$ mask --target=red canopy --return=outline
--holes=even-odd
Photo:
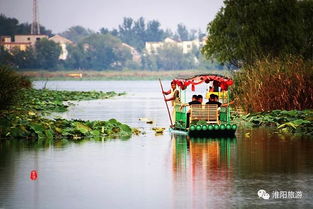
[[[233,80],[227,77],[221,75],[215,74],[205,74],[201,75],[197,75],[189,78],[178,78],[173,80],[176,84],[177,85],[183,90],[187,88],[190,84],[192,87],[192,91],[196,90],[195,89],[195,85],[197,85],[203,83],[203,82],[208,83],[211,81],[215,81],[215,85],[219,86],[223,90],[227,90],[229,86],[230,86],[233,84]]]

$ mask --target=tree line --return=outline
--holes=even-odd
[[[118,38],[123,42],[133,47],[139,51],[142,52],[145,47],[145,42],[157,42],[162,41],[166,38],[169,37],[177,41],[184,41],[193,40],[197,38],[201,39],[206,35],[200,29],[198,30],[193,29],[189,30],[187,28],[184,24],[181,23],[177,25],[177,28],[175,32],[172,32],[172,30],[168,29],[165,30],[161,28],[160,22],[156,20],[146,21],[145,18],[141,17],[136,20],[130,17],[124,17],[122,24],[118,25],[118,29],[110,29],[103,27],[97,32],[85,28],[81,26],[74,26],[63,32],[61,35],[75,42],[79,42],[84,38],[94,33],[106,34],[110,34]]]
[[[159,49],[157,54],[150,54],[145,51],[145,42],[155,42],[162,41],[167,37],[180,41],[192,40],[206,36],[201,30],[188,30],[186,26],[182,24],[177,24],[177,30],[174,34],[169,28],[165,30],[161,28],[161,24],[156,20],[146,21],[142,16],[136,20],[129,17],[125,17],[117,29],[110,30],[103,27],[97,32],[91,30],[80,26],[74,26],[63,32],[60,35],[71,40],[75,44],[67,46],[68,56],[67,60],[59,60],[61,49],[59,45],[52,41],[46,40],[37,41],[35,47],[22,51],[17,49],[9,52],[4,50],[4,48],[0,48],[0,63],[12,65],[20,69],[40,69],[63,70],[69,69],[100,70],[113,69],[117,70],[126,69],[166,70],[170,70],[202,68],[222,68],[219,64],[206,61],[196,48],[189,53],[184,54],[181,49],[174,45],[165,45]],[[24,23],[19,23],[17,19],[13,18],[8,18],[1,14],[0,19],[0,35],[8,35],[13,36],[19,34],[29,34],[30,30],[30,24]],[[130,49],[125,43],[139,51],[140,59],[134,62]],[[54,34],[42,26],[43,34],[50,36]]]

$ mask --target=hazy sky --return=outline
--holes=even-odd
[[[56,33],[61,32],[75,25],[80,25],[97,31],[102,27],[106,27],[110,29],[117,28],[122,22],[123,17],[131,17],[136,19],[142,15],[147,20],[157,19],[160,23],[162,28],[170,28],[175,31],[177,23],[183,23],[189,28],[205,30],[208,23],[214,18],[216,13],[223,5],[223,0],[110,0],[38,0],[39,8],[39,20],[42,25]],[[0,13],[4,14],[9,17],[15,17],[21,22],[32,22],[32,0],[0,0]]]

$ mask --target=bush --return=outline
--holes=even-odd
[[[27,79],[17,74],[11,67],[7,66],[0,66],[0,110],[8,109],[10,106],[15,104],[18,100],[20,96],[21,89],[23,88],[27,88],[31,87],[31,82]]]
[[[234,77],[235,83],[234,91],[233,92],[238,104],[240,104],[245,109],[250,112],[254,112],[267,111],[279,109],[288,110],[296,109],[300,110],[313,108],[313,87],[312,83],[313,77],[312,61],[305,62],[303,59],[296,57],[289,57],[285,59],[277,59],[271,60],[265,59],[257,62],[252,66],[247,66],[240,71],[235,73]]]

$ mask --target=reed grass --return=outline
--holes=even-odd
[[[300,110],[313,108],[313,72],[312,61],[305,61],[298,57],[289,57],[285,59],[266,59],[258,61],[252,66],[248,66],[239,71],[234,74],[235,85],[233,91],[236,103],[243,107],[247,112],[254,112],[269,111],[278,109],[283,110],[290,110],[295,109]]]

